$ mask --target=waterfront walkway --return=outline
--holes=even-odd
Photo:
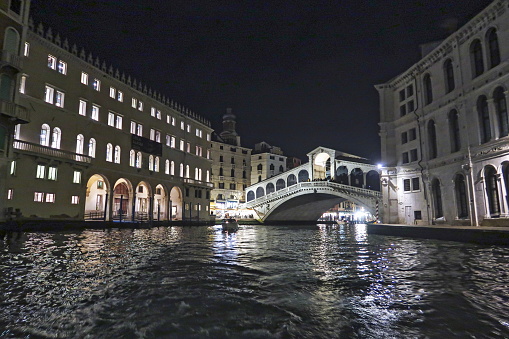
[[[467,242],[483,244],[509,245],[509,227],[467,226],[435,225],[418,226],[416,225],[389,224],[373,224],[369,223],[366,230],[370,234],[422,238]]]

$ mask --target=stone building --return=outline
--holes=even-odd
[[[265,142],[261,142],[256,144],[251,156],[251,184],[257,183],[272,177],[286,171],[286,165],[287,157],[283,155],[283,151],[279,147],[271,145]]]
[[[6,186],[2,194],[6,197],[6,207],[19,210],[22,218],[42,218],[122,220],[210,220],[209,202],[212,185],[210,181],[211,162],[210,157],[211,126],[208,121],[115,68],[63,38],[49,28],[29,22],[26,37],[23,32],[23,23],[13,19],[12,25],[16,27],[19,42],[12,52],[23,51],[23,68],[6,66],[13,78],[20,72],[15,97],[23,107],[30,107],[31,123],[15,125],[13,149]],[[17,119],[18,124],[28,119]]]
[[[212,174],[211,178],[214,188],[211,193],[211,212],[219,218],[223,217],[225,213],[238,213],[237,208],[239,204],[245,202],[245,188],[250,185],[251,169],[251,149],[241,146],[240,138],[236,131],[236,117],[229,108],[223,118],[223,131],[217,135],[217,140],[212,140],[210,144],[212,164]]]
[[[426,54],[414,65],[388,82],[377,86],[380,98],[380,130],[383,166],[381,175],[383,198],[383,221],[389,223],[423,224],[440,223],[467,225],[507,224],[509,215],[507,192],[509,187],[509,122],[507,108],[507,99],[509,84],[509,23],[508,0],[496,0],[462,27],[444,40],[422,49]]]

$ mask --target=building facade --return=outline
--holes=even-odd
[[[286,171],[286,165],[287,157],[283,155],[283,151],[278,146],[272,146],[265,142],[261,142],[256,144],[251,157],[251,184],[257,183],[277,175]]]
[[[211,210],[215,217],[219,218],[223,218],[226,214],[233,215],[239,214],[238,208],[239,204],[245,202],[245,188],[250,185],[251,171],[251,148],[241,147],[240,136],[237,135],[236,128],[236,117],[229,108],[223,118],[223,131],[217,136],[217,140],[211,141],[212,176],[211,178],[214,188],[211,193]]]
[[[20,211],[18,218],[43,218],[119,220],[204,220],[210,219],[209,202],[212,185],[210,181],[211,161],[210,145],[212,129],[209,122],[114,68],[55,34],[51,29],[29,22],[26,37],[19,48],[23,53],[23,67],[16,90],[20,105],[30,108],[31,119],[29,124],[18,124],[14,131],[13,156],[10,162],[5,194],[7,207]]]
[[[496,0],[461,28],[434,47],[413,66],[387,83],[376,86],[380,97],[380,127],[382,162],[383,221],[387,223],[423,224],[442,223],[462,225],[476,225],[507,224],[509,215],[508,197],[509,183],[509,123],[507,108],[507,100],[509,85],[509,16],[507,0]]]

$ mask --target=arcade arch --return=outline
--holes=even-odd
[[[180,188],[176,186],[174,186],[171,190],[169,195],[170,199],[170,220],[182,220],[182,213],[183,197],[182,192]]]
[[[94,174],[89,178],[87,182],[85,204],[85,219],[107,219],[109,214],[108,213],[111,207],[108,204],[108,193],[110,190],[110,185],[106,178],[100,174]]]

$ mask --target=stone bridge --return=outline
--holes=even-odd
[[[378,202],[381,200],[379,174],[377,167],[364,158],[323,147],[319,147],[308,154],[309,162],[267,179],[250,186],[246,190],[246,202],[245,207],[254,209],[258,215],[260,221],[267,222],[314,222],[325,212],[343,200],[350,200],[375,215]]]

